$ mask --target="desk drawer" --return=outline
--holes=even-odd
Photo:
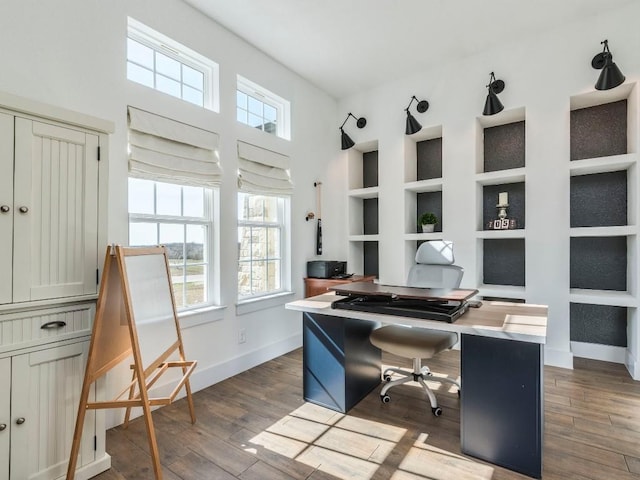
[[[0,352],[24,348],[36,345],[54,342],[91,334],[92,323],[95,312],[95,303],[85,303],[76,305],[55,307],[37,310],[14,312],[0,315]]]

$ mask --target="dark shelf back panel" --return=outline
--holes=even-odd
[[[433,179],[442,177],[442,138],[434,138],[436,139],[425,140],[417,143],[417,179],[418,181],[422,180]]]
[[[374,151],[363,153],[363,188],[379,186],[378,179],[378,150]]]
[[[379,275],[379,267],[378,246],[378,242],[372,241],[363,241],[364,271],[364,275],[375,275],[377,278]]]
[[[570,160],[576,160],[623,154],[627,153],[627,99],[615,102],[571,111],[570,116]]]
[[[365,235],[370,234],[379,234],[378,225],[378,198],[373,198],[369,199],[363,199],[363,229]]]
[[[618,226],[627,225],[627,170],[620,171],[585,175],[571,177],[570,186],[570,227],[578,227]]]
[[[627,291],[627,238],[622,236],[614,237],[573,237],[570,241],[570,288],[604,290]]]
[[[442,210],[442,191],[438,191],[434,192],[427,192],[417,193],[417,210],[415,218],[416,218],[416,232],[421,233],[423,228],[418,223],[419,218],[423,213],[430,212],[434,213],[438,217],[438,222],[435,226],[434,232],[442,232],[443,225]]]
[[[484,172],[494,171],[518,168],[525,166],[525,122],[521,121],[508,124],[485,128],[484,131]]]
[[[500,192],[508,192],[508,200],[509,206],[507,209],[507,218],[516,220],[518,229],[525,229],[525,182],[497,185],[488,185],[483,187],[483,228],[487,230],[487,223],[498,218],[498,211],[497,206]]]
[[[489,285],[502,285],[525,286],[525,239],[485,239],[483,242],[483,283]]]
[[[573,341],[623,347],[627,347],[627,307],[572,303],[570,305],[570,340]]]

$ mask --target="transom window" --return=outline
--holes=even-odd
[[[217,90],[217,64],[182,45],[130,18],[129,23],[127,43],[127,79],[202,107],[217,110],[217,103],[213,98]]]
[[[163,245],[167,248],[171,272],[171,277],[177,309],[185,309],[210,303],[210,241],[212,226],[212,190],[203,187],[183,186],[129,177],[129,242],[131,246],[144,246]]]
[[[252,82],[238,75],[237,94],[237,120],[242,123],[269,133],[286,139],[290,139],[289,117],[290,111],[290,103],[282,98]]]
[[[262,296],[283,291],[283,258],[285,234],[285,197],[270,196],[247,193],[238,193],[238,295],[239,299]]]

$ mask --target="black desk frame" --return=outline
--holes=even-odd
[[[461,448],[464,453],[535,478],[542,478],[543,409],[543,344],[462,334],[461,347]],[[303,312],[303,379],[305,400],[344,413],[350,409],[380,384],[381,352],[368,341],[369,335],[378,323],[371,321]]]

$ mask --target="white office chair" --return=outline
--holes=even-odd
[[[397,368],[387,368],[381,376],[388,382],[381,391],[381,399],[385,404],[391,400],[387,392],[392,387],[412,381],[419,382],[428,396],[434,416],[440,416],[442,411],[433,392],[423,380],[427,377],[431,380],[448,382],[458,387],[458,396],[460,391],[460,384],[454,380],[444,377],[433,377],[428,367],[422,365],[422,359],[429,359],[441,352],[454,346],[459,340],[456,332],[444,332],[427,329],[396,325],[387,325],[373,331],[370,335],[370,342],[382,350],[401,357],[413,359],[413,372]],[[410,270],[407,281],[408,286],[428,288],[455,288],[459,287],[464,271],[461,267],[454,265],[453,244],[449,241],[426,241],[421,244],[416,253],[415,259],[416,263]],[[391,380],[393,372],[401,374],[403,378]]]

